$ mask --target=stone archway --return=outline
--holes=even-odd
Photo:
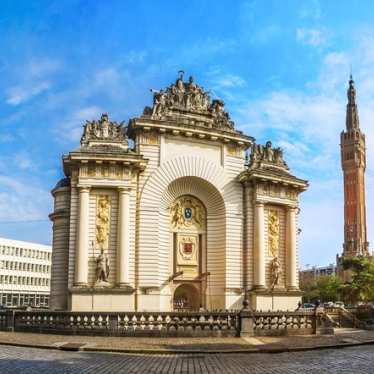
[[[200,305],[200,293],[198,289],[192,284],[182,283],[175,289],[173,297],[173,310],[188,310],[194,311],[199,309]]]
[[[188,280],[182,279],[173,272],[173,244],[173,236],[170,230],[170,208],[174,201],[183,195],[189,195],[199,200],[206,207],[206,239],[204,245],[206,256],[206,264],[200,277],[201,289],[201,300],[203,307],[208,309],[225,307],[225,296],[227,257],[227,222],[232,220],[233,215],[228,215],[227,208],[232,209],[232,201],[226,206],[225,194],[229,192],[227,185],[227,178],[222,168],[211,162],[193,156],[178,158],[165,162],[147,181],[141,192],[138,214],[139,225],[137,261],[138,287],[142,289],[150,289],[154,294],[160,290],[159,305],[160,310],[169,310],[173,308],[173,296],[176,284],[188,283]],[[147,308],[148,304],[144,301],[148,296],[139,295],[139,308]],[[152,294],[152,300],[157,299]],[[236,203],[235,207],[241,205]]]

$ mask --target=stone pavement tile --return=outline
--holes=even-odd
[[[49,351],[31,348],[0,346],[0,374],[17,374],[21,373],[34,374],[108,374],[112,373],[141,374],[233,374],[298,374],[302,373],[353,374],[372,374],[374,365],[374,345],[339,349],[328,349],[321,351],[288,352],[273,354],[264,353],[244,354],[185,354],[163,355],[95,353],[55,351]]]
[[[261,348],[264,350],[271,348],[278,349],[283,346],[286,349],[309,348],[346,344],[362,343],[374,341],[374,331],[353,331],[355,332],[326,336],[306,335],[302,336],[266,337],[234,338],[236,337],[220,338],[155,338],[84,336],[56,335],[50,334],[20,333],[0,332],[0,343],[4,343],[20,345],[27,345],[39,347],[71,347],[71,349],[75,349],[124,351],[149,351],[170,352],[179,351],[183,352],[208,351],[241,351],[243,350],[254,351]]]

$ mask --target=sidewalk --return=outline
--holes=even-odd
[[[329,336],[317,336],[313,335],[286,337],[262,337],[240,338],[143,338],[121,337],[78,336],[45,334],[0,332],[0,350],[2,345],[10,345],[49,349],[56,349],[76,351],[90,351],[136,353],[168,354],[175,353],[257,353],[261,352],[272,353],[341,347],[368,344],[374,344],[374,331],[370,331],[351,329],[336,329],[335,335]]]

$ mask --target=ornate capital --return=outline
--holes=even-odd
[[[77,187],[78,189],[80,194],[83,193],[89,193],[91,188],[91,186],[84,186],[78,185]]]
[[[131,187],[118,187],[118,190],[119,194],[129,194],[131,191]]]

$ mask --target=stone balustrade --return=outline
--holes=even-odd
[[[316,316],[314,311],[299,311],[295,312],[258,312],[254,313],[254,332],[256,336],[273,335],[294,335],[313,334],[315,331],[315,326]]]
[[[107,312],[65,312],[43,311],[15,311],[14,316],[14,331],[69,334],[92,335],[129,336],[237,336],[239,329],[239,314],[235,312],[154,312],[125,312],[121,313]],[[6,329],[7,322],[1,324],[2,318],[6,318],[6,312],[0,312],[0,329]]]
[[[178,336],[182,337],[217,336],[239,336],[292,335],[315,334],[318,323],[317,315],[314,311],[277,312],[251,312],[247,310],[241,311],[188,312],[71,312],[43,311],[0,311],[0,331],[11,331],[49,333],[79,335],[135,336]]]

